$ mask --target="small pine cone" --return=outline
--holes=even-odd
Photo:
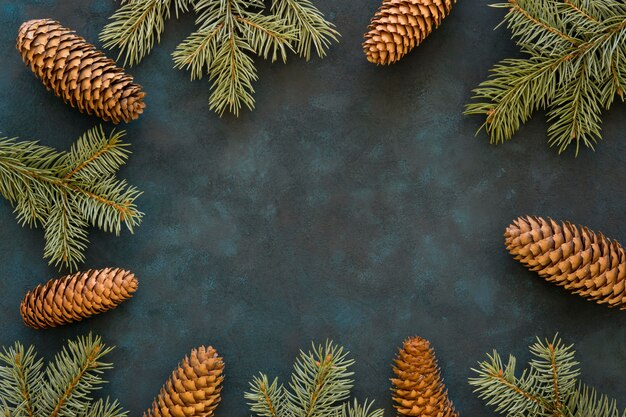
[[[363,45],[364,51],[369,61],[375,64],[388,65],[398,61],[415,47],[419,45],[441,22],[450,13],[454,0],[383,0],[383,3],[371,21]]]
[[[549,218],[533,217],[528,216],[518,218],[506,230],[504,235],[507,249],[513,256],[525,266],[547,280],[565,288],[574,293],[600,304],[626,309],[626,253],[618,242],[610,240],[600,233],[596,233],[585,227],[574,225],[568,222],[558,223]]]
[[[84,39],[54,20],[46,19],[29,20],[22,24],[18,32],[16,46],[24,61],[49,90],[51,89],[67,103],[81,111],[115,123],[122,121],[129,122],[139,117],[145,106],[143,99],[145,95],[140,85],[133,83],[133,77],[127,74],[111,60]]]
[[[189,357],[185,357],[180,365],[173,372],[154,400],[150,409],[144,413],[144,417],[212,417],[221,399],[224,365],[223,361],[214,348],[201,346],[197,349],[193,349]]]
[[[91,270],[51,280],[45,284],[40,285],[26,294],[20,306],[20,312],[25,324],[36,329],[41,329],[60,326],[81,320],[117,307],[120,303],[132,297],[138,286],[138,282],[133,273],[120,269],[107,268],[100,270]]]
[[[396,377],[391,379],[393,386],[392,390],[394,405],[398,413],[406,416],[433,417],[455,417],[459,416],[449,398],[440,373],[435,354],[428,341],[419,337],[412,337],[405,341],[394,362],[393,371]]]

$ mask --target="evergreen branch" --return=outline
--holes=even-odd
[[[44,254],[44,258],[50,258],[56,267],[60,264],[68,265],[69,269],[77,269],[78,263],[84,261],[84,252],[88,243],[86,227],[87,223],[79,214],[74,200],[70,198],[66,192],[63,191],[58,194],[58,198],[54,201],[46,222],[44,225],[44,235],[45,239]]]
[[[482,114],[487,118],[482,127],[489,134],[491,143],[500,143],[511,138],[523,123],[539,108],[547,109],[551,125],[548,131],[548,141],[551,146],[556,145],[561,153],[575,141],[577,154],[581,143],[592,149],[601,137],[601,111],[610,107],[616,95],[624,99],[626,64],[626,3],[615,0],[509,0],[494,6],[509,9],[503,21],[510,28],[513,37],[527,57],[516,59],[505,59],[494,67],[489,79],[479,85],[473,98],[479,101],[468,105],[464,114]]]
[[[272,0],[271,9],[274,13],[290,25],[296,28],[299,35],[297,40],[294,44],[297,53],[308,61],[311,57],[311,53],[314,48],[318,56],[322,59],[326,54],[327,50],[333,41],[337,42],[340,35],[333,24],[325,19],[322,13],[314,6],[310,0]]]
[[[73,144],[64,162],[66,165],[67,174],[62,175],[64,180],[69,180],[75,178],[81,180],[87,180],[112,175],[125,163],[129,156],[128,145],[121,142],[121,138],[125,135],[125,132],[113,133],[108,138],[101,127],[88,131]]]
[[[572,417],[619,417],[620,415],[616,400],[612,399],[605,395],[598,395],[594,389],[580,384],[574,395],[570,396],[567,403],[567,408],[570,412]],[[623,413],[626,415],[626,408]]]
[[[175,65],[175,68],[190,70],[192,80],[202,78],[206,67],[207,73],[210,69],[214,58],[219,47],[220,35],[224,27],[224,23],[220,22],[209,26],[205,26],[193,33],[177,46],[176,50],[172,54]]]
[[[43,361],[36,356],[33,346],[26,350],[20,343],[16,343],[12,348],[4,349],[0,356],[0,395],[6,415],[14,415],[17,417],[35,417],[36,410],[35,401],[43,383],[41,372],[43,365]],[[10,412],[9,408],[13,406],[14,412]]]
[[[354,361],[347,359],[347,353],[344,353],[343,348],[339,347],[328,341],[325,346],[313,346],[313,350],[307,353],[301,352],[295,364],[290,384],[291,391],[288,392],[288,406],[293,416],[300,417],[308,417],[327,416],[339,412],[342,406],[340,403],[348,398],[352,384],[351,376],[354,374],[348,370]]]
[[[478,103],[471,103],[466,106],[465,114],[482,114],[487,116],[485,122],[481,128],[485,128],[491,139],[491,143],[501,143],[510,139],[518,131],[521,124],[529,120],[534,111],[547,105],[549,101],[556,93],[558,86],[557,82],[559,73],[563,65],[570,58],[560,57],[533,57],[528,59],[505,59],[495,66],[491,71],[490,79],[483,82],[474,92],[473,99],[486,100]]]
[[[602,104],[600,97],[601,93],[596,82],[586,74],[589,70],[587,61],[583,59],[577,66],[578,72],[565,87],[562,94],[551,103],[551,108],[548,114],[548,121],[553,123],[548,129],[549,145],[558,145],[559,153],[564,151],[572,142],[576,141],[576,156],[579,152],[580,142],[591,149],[601,136],[600,131]]]
[[[69,152],[61,153],[32,142],[19,142],[8,139],[0,139],[0,193],[13,205],[19,223],[34,226],[42,225],[45,230],[46,243],[43,256],[49,258],[51,264],[60,265],[74,269],[85,259],[83,254],[88,242],[86,229],[90,224],[109,232],[120,233],[122,223],[132,232],[144,215],[136,208],[135,201],[141,194],[137,189],[115,178],[114,174],[129,156],[127,145],[121,142],[124,132],[114,133],[107,137],[101,129],[96,128],[83,135],[74,145]]]
[[[251,46],[230,27],[226,26],[228,31],[227,40],[220,45],[210,68],[209,75],[212,80],[212,90],[209,100],[209,108],[215,111],[221,116],[227,108],[237,116],[244,105],[249,109],[254,109],[253,87],[252,83],[258,79],[253,60],[246,52],[254,52]]]
[[[508,28],[512,31],[513,38],[517,40],[518,45],[528,49],[537,49],[544,50],[548,54],[570,47],[579,45],[580,40],[566,33],[567,29],[560,20],[557,11],[557,2],[550,0],[508,0],[508,3],[495,5],[497,7],[508,7],[509,11],[505,18]]]
[[[360,404],[356,399],[351,403],[345,403],[342,408],[340,416],[343,417],[383,417],[384,413],[384,409],[372,409],[374,401],[365,400],[363,404]]]
[[[86,407],[83,412],[77,415],[76,417],[123,417],[127,415],[127,412],[123,410],[117,401],[110,401],[108,397],[104,400],[100,399]]]
[[[127,0],[122,2],[121,8],[110,18],[111,22],[106,25],[100,34],[100,41],[103,42],[105,48],[120,48],[118,59],[124,55],[124,65],[132,66],[139,63],[144,57],[150,53],[155,43],[160,43],[160,39],[165,27],[165,21],[170,18],[172,0]],[[187,11],[193,0],[174,0],[177,18],[179,13]]]
[[[70,341],[67,347],[57,354],[53,363],[49,364],[46,375],[50,384],[44,387],[42,394],[42,413],[49,417],[74,417],[83,413],[87,410],[91,401],[90,393],[104,383],[101,376],[103,371],[112,367],[109,363],[99,362],[105,355],[111,352],[112,348],[105,346],[98,337],[89,336],[85,338],[79,338],[75,341]]]
[[[519,379],[515,377],[515,358],[510,356],[509,362],[505,368],[497,352],[492,355],[488,355],[489,361],[480,363],[479,369],[472,370],[479,375],[469,380],[470,384],[476,387],[479,398],[486,400],[487,405],[495,406],[496,411],[509,416],[522,417],[620,417],[616,402],[605,396],[597,396],[594,390],[586,387],[577,381],[579,375],[578,364],[575,360],[573,346],[566,346],[556,337],[552,341],[543,341],[539,340],[529,348],[534,357],[531,361],[529,370],[523,372]]]
[[[0,356],[0,416],[9,417],[125,417],[127,413],[122,410],[117,401],[103,400],[92,401],[90,394],[93,390],[98,389],[103,382],[101,376],[102,371],[111,367],[110,364],[101,362],[102,357],[112,350],[102,344],[99,338],[90,336],[69,342],[66,348],[56,355],[55,360],[44,369],[43,361],[37,357],[32,346],[26,350],[19,342],[9,349],[4,348]]]
[[[534,355],[535,359],[531,360],[530,365],[534,371],[536,376],[536,381],[541,397],[554,405],[554,417],[565,416],[564,411],[564,399],[568,398],[576,386],[577,379],[580,374],[577,363],[574,358],[575,352],[572,346],[564,346],[557,336],[551,341],[542,342],[538,338],[537,342],[530,347],[530,351]]]
[[[296,31],[284,21],[276,16],[272,15],[263,15],[259,13],[236,16],[237,22],[241,23],[241,29],[244,34],[250,41],[251,48],[259,55],[266,59],[271,56],[271,62],[277,61],[279,53],[283,61],[286,62],[288,50],[292,50],[291,43],[296,40]]]
[[[283,385],[279,385],[277,377],[274,379],[270,385],[267,375],[261,373],[259,376],[254,377],[250,384],[250,391],[245,393],[244,397],[248,402],[251,411],[259,416],[266,417],[285,417],[285,398],[286,394]]]
[[[533,374],[525,373],[518,379],[515,375],[516,358],[511,355],[505,367],[501,358],[495,350],[492,355],[488,355],[489,360],[479,363],[479,369],[471,369],[479,375],[469,379],[470,385],[474,386],[479,398],[486,400],[487,405],[493,405],[497,411],[505,414],[524,413],[531,415],[543,415],[542,413],[549,410],[549,405],[532,390],[536,381]]]

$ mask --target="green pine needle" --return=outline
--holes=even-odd
[[[347,358],[348,352],[328,341],[325,345],[313,345],[312,351],[306,352],[301,351],[295,364],[288,390],[275,379],[270,383],[267,375],[261,373],[250,381],[250,391],[244,395],[253,413],[260,417],[382,417],[383,409],[372,410],[373,403],[366,400],[362,405],[355,400],[352,404],[346,401],[349,397],[353,382],[351,378],[353,374],[349,368],[355,362]]]
[[[285,63],[289,51],[293,51],[308,61],[314,51],[320,58],[324,57],[332,42],[338,40],[339,34],[331,23],[324,19],[323,14],[308,0],[273,0],[268,12],[262,0],[175,0],[176,13],[193,8],[197,16],[197,30],[180,43],[172,55],[175,68],[189,70],[193,81],[208,75],[211,85],[209,108],[221,115],[227,110],[237,116],[243,107],[254,109],[253,86],[258,77],[253,55],[273,61],[280,59]],[[111,22],[101,32],[100,38],[106,48],[119,48],[126,64],[133,65],[140,62],[160,40],[166,22],[170,17],[171,0],[127,0],[111,18]]]
[[[111,364],[101,361],[113,348],[104,345],[99,337],[89,335],[69,342],[45,369],[43,360],[37,356],[33,346],[26,349],[18,342],[13,346],[0,352],[0,411],[3,416],[24,417],[125,417],[126,413],[117,402],[106,399],[93,400],[91,396],[93,392],[101,387],[105,382],[102,378],[103,371],[112,368]]]
[[[84,253],[88,243],[87,230],[91,225],[104,231],[119,234],[123,224],[131,233],[140,223],[143,215],[134,203],[141,193],[134,187],[114,177],[117,171],[129,157],[128,145],[121,141],[125,132],[111,133],[108,137],[100,127],[87,132],[66,152],[60,152],[33,142],[19,142],[14,139],[0,138],[0,193],[13,205],[19,224],[34,227],[43,226],[45,234],[44,257],[57,266],[63,266],[73,270],[84,260]]]
[[[584,386],[577,380],[580,375],[579,364],[574,360],[575,352],[572,346],[565,346],[556,335],[553,340],[539,340],[529,348],[534,358],[530,361],[530,368],[522,372],[520,376],[516,375],[516,358],[510,355],[506,365],[495,350],[492,355],[488,355],[488,360],[480,363],[478,368],[472,370],[478,375],[469,380],[479,397],[500,414],[511,417],[517,416],[536,417],[621,417],[616,401],[597,394],[594,390]]]
[[[626,86],[626,5],[618,0],[510,0],[493,6],[508,10],[503,22],[511,30],[513,39],[526,57],[519,59],[504,59],[492,69],[490,77],[474,90],[474,102],[466,106],[465,114],[477,114],[485,116],[486,120],[482,127],[489,134],[491,143],[499,144],[511,138],[537,109],[548,110],[548,143],[562,152],[573,144],[577,155],[581,144],[592,149],[601,138],[601,111],[609,108],[616,96],[623,99]]]

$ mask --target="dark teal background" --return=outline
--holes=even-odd
[[[400,64],[379,69],[366,61],[359,45],[378,1],[315,1],[344,35],[326,59],[308,62],[292,57],[286,65],[258,61],[260,79],[255,85],[257,110],[220,118],[207,110],[208,81],[190,82],[188,73],[172,69],[171,51],[193,28],[192,14],[168,23],[162,43],[138,66],[129,70],[147,92],[147,109],[141,119],[126,126],[134,155],[120,174],[145,192],[138,203],[147,216],[135,235],[114,236],[93,230],[85,268],[118,266],[133,270],[141,281],[136,297],[115,311],[76,325],[48,331],[33,331],[22,324],[17,307],[26,290],[59,274],[43,260],[43,232],[19,227],[8,203],[0,201],[0,341],[4,346],[18,339],[50,355],[68,338],[93,331],[118,348],[111,356],[116,366],[105,391],[119,398],[134,416],[141,415],[181,357],[198,344],[213,344],[226,359],[228,376],[218,417],[248,416],[242,395],[251,376],[261,370],[286,379],[298,349],[330,337],[348,348],[356,360],[356,395],[374,399],[392,415],[388,389],[391,358],[405,337],[418,334],[431,340],[437,351],[451,397],[464,416],[492,415],[473,395],[467,383],[471,367],[494,347],[517,355],[523,364],[534,336],[551,337],[557,332],[577,347],[585,381],[626,404],[626,313],[587,302],[545,282],[515,262],[504,249],[502,232],[514,217],[528,213],[580,222],[626,243],[626,119],[620,102],[604,115],[604,139],[595,153],[585,148],[576,159],[571,151],[561,156],[547,146],[545,116],[539,112],[508,144],[490,147],[486,135],[473,136],[482,119],[461,116],[471,91],[498,59],[517,54],[506,30],[493,31],[503,12],[486,6],[489,1],[460,1],[440,29]],[[97,35],[119,3],[106,0],[0,0],[0,131],[5,135],[37,140],[62,149],[100,121],[69,108],[41,85],[21,61],[13,43],[20,23],[30,18],[54,17],[98,45]]]

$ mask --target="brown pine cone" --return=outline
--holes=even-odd
[[[363,45],[364,51],[369,61],[376,64],[386,65],[395,63],[417,46],[433,31],[450,12],[455,0],[383,0],[383,3],[371,21]]]
[[[16,46],[24,61],[44,84],[47,89],[51,89],[67,103],[83,112],[95,115],[107,121],[118,123],[123,120],[127,122],[138,118],[145,106],[143,99],[145,95],[140,85],[133,83],[133,77],[127,74],[111,60],[84,39],[54,20],[46,19],[29,20],[22,24],[18,32]]]
[[[580,227],[567,222],[558,223],[551,219],[527,216],[518,218],[506,230],[504,235],[506,247],[515,258],[528,268],[547,280],[565,288],[574,293],[600,304],[626,309],[626,253],[618,242],[610,240],[600,233],[596,233],[585,227]]]
[[[224,364],[222,359],[214,348],[202,346],[192,350],[190,356],[184,358],[181,364],[173,372],[153,402],[151,408],[144,413],[144,417],[212,417],[215,410],[221,399]]]
[[[20,312],[25,324],[36,329],[43,329],[68,324],[114,308],[127,299],[132,297],[138,286],[138,282],[133,273],[120,269],[107,268],[100,270],[91,270],[51,280],[45,284],[40,285],[26,294],[20,306]]]
[[[399,414],[407,416],[432,417],[459,417],[458,413],[454,409],[453,405],[448,397],[446,389],[442,379],[435,355],[428,341],[419,337],[412,337],[405,341],[394,362],[393,371],[396,377],[391,379],[393,386],[392,390],[394,405]]]

